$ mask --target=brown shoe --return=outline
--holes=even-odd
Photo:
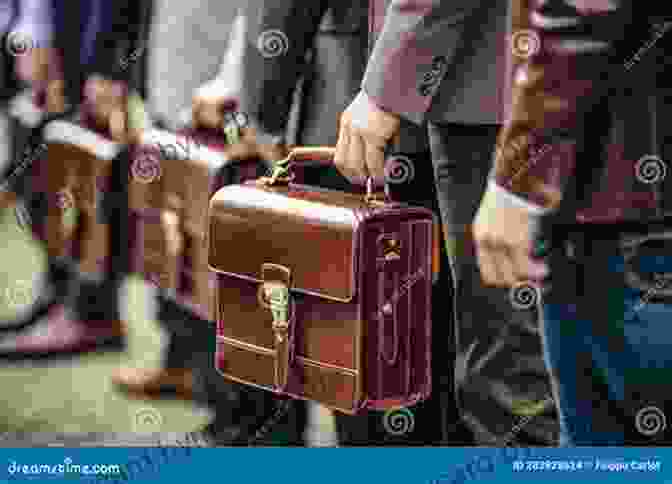
[[[146,399],[150,400],[170,397],[189,401],[193,400],[194,379],[192,370],[181,368],[167,368],[155,370],[125,368],[118,371],[112,378],[114,384],[131,398]]]

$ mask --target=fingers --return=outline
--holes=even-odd
[[[500,270],[497,255],[493,247],[486,242],[482,241],[477,241],[477,259],[483,281],[487,284],[500,287],[507,285],[504,281],[503,275]]]
[[[338,137],[334,159],[335,166],[342,175],[347,178],[352,174],[346,163],[348,159],[349,141],[349,127],[345,115],[342,115],[341,119]]]
[[[65,111],[66,107],[66,102],[64,90],[64,82],[61,80],[55,80],[49,82],[47,86],[46,101],[46,109],[48,113],[61,113]]]
[[[352,184],[364,185],[367,179],[370,175],[365,163],[366,157],[366,145],[361,136],[351,133],[350,136],[348,151],[348,157],[347,161],[349,165],[351,173],[349,178]]]
[[[384,169],[385,163],[385,156],[384,152],[385,150],[384,146],[377,146],[370,142],[366,144],[366,154],[364,159],[366,160],[366,166],[368,174],[373,177],[376,181],[380,182],[384,181],[385,175]]]
[[[196,127],[202,127],[210,129],[218,129],[223,125],[224,117],[221,107],[221,103],[211,100],[196,100],[194,103],[193,114],[192,118]]]
[[[532,257],[529,248],[524,241],[512,242],[507,242],[486,236],[477,240],[477,257],[483,280],[487,284],[500,287],[512,287],[522,282],[529,281],[541,281],[548,273],[546,264],[535,261]]]

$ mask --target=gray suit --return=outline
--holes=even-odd
[[[228,36],[229,27],[236,14],[238,2],[215,0],[203,0],[196,2],[161,0],[155,0],[154,19],[149,45],[149,108],[162,118],[174,120],[179,109],[190,107],[194,90],[216,76]]]
[[[410,0],[373,0],[373,34],[378,37],[369,62],[363,85],[365,91],[378,105],[414,123],[428,122],[435,176],[455,287],[456,326],[455,331],[457,350],[455,381],[461,416],[480,444],[501,445],[517,442],[523,445],[554,444],[557,438],[558,426],[552,403],[549,378],[543,363],[536,305],[526,309],[514,309],[506,291],[484,287],[474,255],[471,224],[483,194],[490,167],[498,126],[504,119],[508,101],[502,95],[509,83],[511,69],[507,33],[510,28],[507,19],[516,18],[515,12],[507,13],[507,1],[453,1],[429,0],[420,6]]]

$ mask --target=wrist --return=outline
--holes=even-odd
[[[552,212],[552,209],[540,206],[510,192],[506,188],[502,187],[494,180],[490,179],[487,186],[486,192],[495,202],[495,206],[501,207],[516,208],[522,210],[535,217],[540,217]]]

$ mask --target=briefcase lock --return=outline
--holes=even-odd
[[[273,319],[272,328],[278,343],[284,342],[287,336],[289,325],[289,288],[284,284],[280,282],[264,282],[261,287],[263,294],[260,292],[263,305],[269,308],[271,311]]]
[[[257,296],[261,306],[270,309],[272,317],[272,329],[274,336],[274,347],[276,353],[275,364],[275,384],[276,390],[281,391],[287,386],[290,362],[292,358],[292,349],[290,333],[290,327],[292,316],[290,312],[291,298],[290,293],[291,271],[283,266],[272,264],[263,264],[261,272],[263,282],[260,284]]]

